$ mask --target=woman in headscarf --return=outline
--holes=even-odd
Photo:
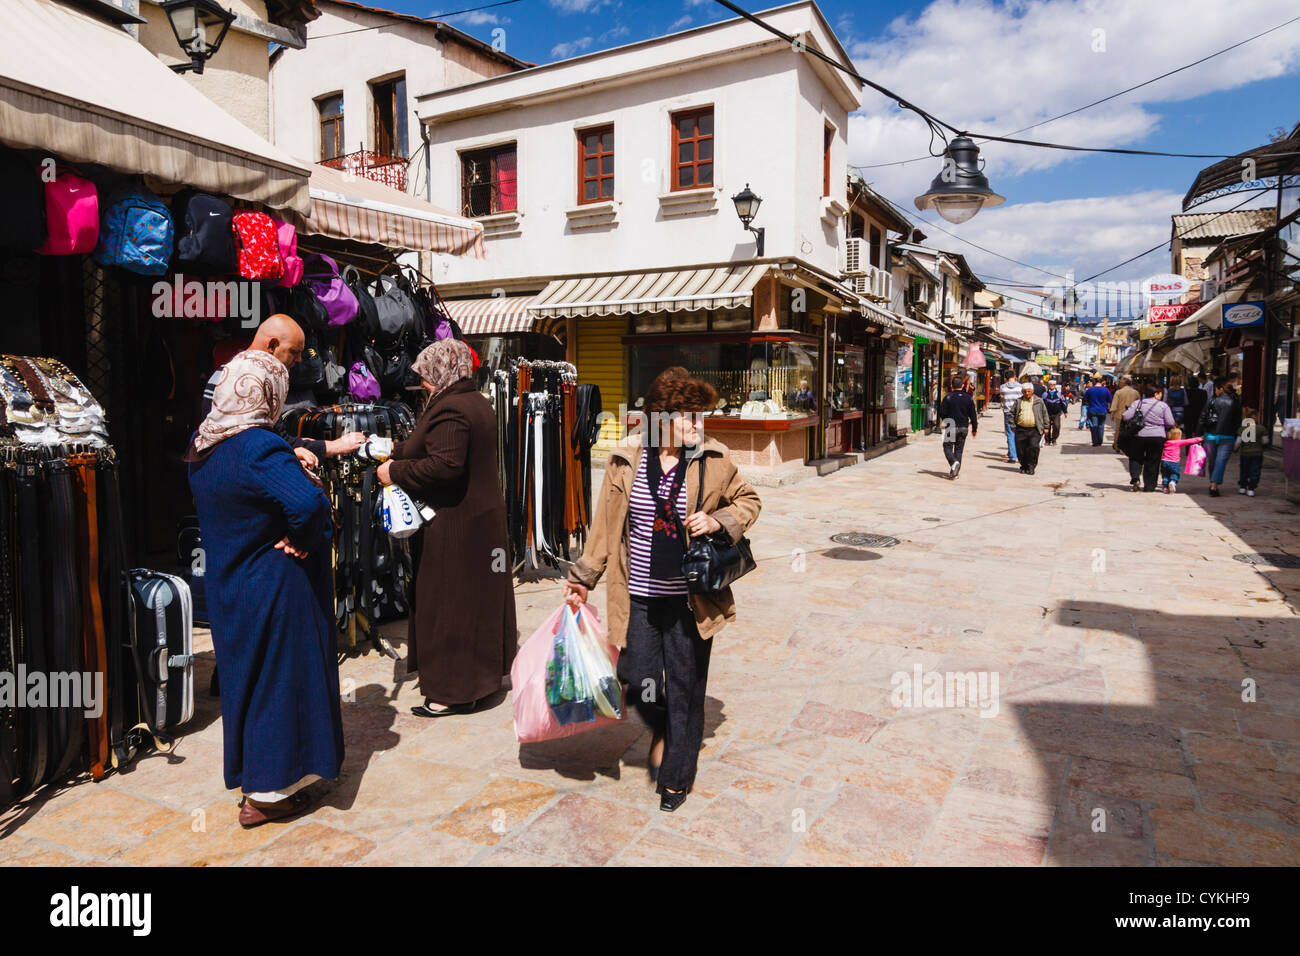
[[[288,390],[288,369],[268,351],[241,352],[227,364],[214,389],[212,408],[196,433],[189,452],[189,480],[197,506],[205,554],[207,597],[219,673],[227,788],[242,787],[240,823],[247,828],[302,812],[311,804],[303,789],[315,780],[337,778],[344,757],[330,564],[331,512],[327,497],[308,477],[287,442],[273,431]]]
[[[498,479],[495,410],[473,385],[473,354],[463,342],[451,338],[426,347],[412,364],[429,396],[410,438],[394,445],[391,459],[380,466],[376,475],[383,485],[394,484],[428,504],[437,513],[412,540],[412,555],[417,565],[409,627],[407,671],[418,672],[425,703],[412,711],[423,718],[468,713],[501,688],[502,677],[510,672],[518,641],[504,496]]]

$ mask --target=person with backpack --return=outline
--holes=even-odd
[[[1210,477],[1209,496],[1218,497],[1228,462],[1237,440],[1242,416],[1240,402],[1230,386],[1230,380],[1225,376],[1214,380],[1214,397],[1207,403],[1200,419],[1200,426],[1207,455],[1207,472]]]
[[[1162,390],[1154,383],[1144,385],[1145,396],[1129,406],[1120,417],[1119,428],[1125,453],[1129,457],[1130,479],[1130,491],[1137,492],[1140,477],[1144,493],[1155,491],[1169,429],[1176,427],[1171,409],[1162,399]]]
[[[1101,376],[1095,376],[1092,380],[1092,384],[1084,393],[1082,404],[1087,416],[1088,426],[1091,432],[1092,447],[1099,447],[1103,444],[1104,438],[1105,420],[1109,410],[1111,399],[1111,393],[1102,383]]]
[[[1180,376],[1173,376],[1170,380],[1170,385],[1165,399],[1173,414],[1177,425],[1181,428],[1185,422],[1188,399],[1187,390],[1182,387],[1182,380]]]
[[[968,434],[974,436],[978,429],[978,415],[974,401],[967,387],[969,383],[962,375],[952,375],[950,382],[950,391],[940,404],[939,415],[943,437],[943,450],[950,469],[949,478],[954,480],[960,471],[963,450]]]

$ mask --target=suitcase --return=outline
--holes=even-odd
[[[138,679],[138,696],[143,719],[153,733],[170,734],[175,728],[192,718],[194,710],[194,657],[192,643],[192,599],[189,587],[181,577],[143,569],[134,569],[129,572],[129,589],[131,654]]]

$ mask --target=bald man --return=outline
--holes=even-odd
[[[278,312],[260,324],[248,349],[269,352],[290,370],[301,360],[305,346],[305,337],[302,329],[292,317]],[[295,454],[308,469],[316,470],[322,457],[331,457],[356,451],[365,443],[365,435],[360,432],[352,432],[333,440],[323,441],[283,435],[294,450]],[[221,372],[219,367],[209,379],[204,391],[201,415],[205,419],[211,407],[213,393]]]

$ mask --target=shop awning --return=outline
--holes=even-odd
[[[1190,341],[1176,346],[1166,354],[1164,361],[1181,366],[1191,371],[1198,371],[1209,366],[1210,362],[1209,345],[1208,341]]]
[[[1193,339],[1199,334],[1201,326],[1211,329],[1222,328],[1222,305],[1236,302],[1244,295],[1245,289],[1228,290],[1218,295],[1189,316],[1178,323],[1174,333],[1174,340],[1179,341]]]
[[[906,334],[916,337],[923,337],[931,341],[942,342],[946,337],[946,333],[935,325],[909,317],[900,317],[900,321]]]
[[[588,276],[552,281],[538,296],[532,312],[539,317],[566,317],[744,308],[750,308],[754,286],[772,266],[760,264],[654,272]]]
[[[171,184],[180,184],[276,208],[309,213],[308,168],[239,122],[158,59],[123,30],[88,13],[50,0],[6,0],[4,26],[0,34],[0,142],[14,148],[39,150],[72,163],[99,164],[124,173],[147,174]]]
[[[862,300],[859,304],[867,320],[875,324],[881,325],[887,332],[899,332],[904,330],[901,318],[893,313],[866,300]]]
[[[528,310],[535,301],[537,296],[526,295],[522,296],[475,298],[443,301],[451,316],[466,335],[496,335],[513,334],[532,331],[535,320]]]
[[[381,183],[318,164],[312,164],[310,182],[311,218],[303,228],[316,234],[413,251],[425,251],[485,259],[481,225],[470,219],[447,212],[418,197],[406,194]]]

